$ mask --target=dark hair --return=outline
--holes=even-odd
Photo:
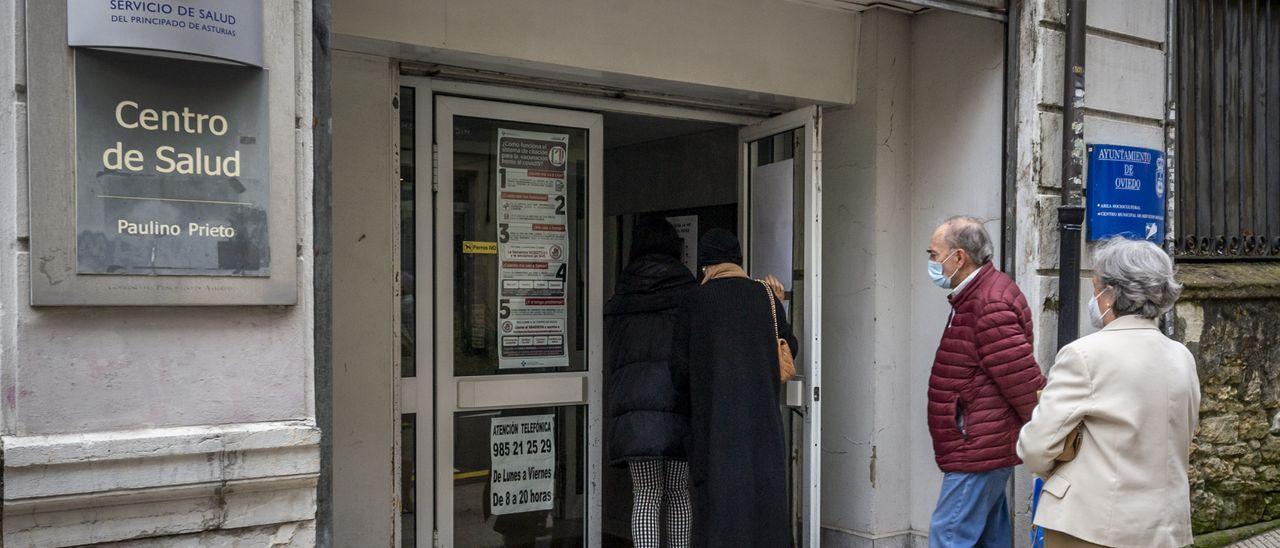
[[[661,255],[681,259],[683,252],[683,241],[674,227],[664,218],[656,216],[645,216],[637,219],[633,228],[630,256],[631,261],[647,255]]]

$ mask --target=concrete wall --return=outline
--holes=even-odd
[[[844,103],[852,101],[855,14],[776,0],[662,0],[643,2],[576,0],[517,2],[494,0],[334,0],[334,33],[397,45],[391,54],[453,64],[493,63],[492,68],[522,73],[561,69],[572,71],[576,80],[591,81],[604,73],[634,78],[637,86],[661,91],[664,82],[692,83],[709,87]]]
[[[909,206],[909,71],[910,23],[907,17],[880,9],[863,13],[859,45],[857,102],[849,109],[826,111],[823,124],[824,242],[823,334],[824,392],[822,523],[824,527],[823,543],[844,543],[900,533],[909,530],[909,470],[899,464],[910,457],[907,417],[909,340],[899,335],[907,331],[909,287],[899,282],[910,278],[909,231],[901,220]]]
[[[933,286],[924,274],[925,250],[933,228],[947,216],[963,213],[996,219],[987,228],[998,238],[1000,225],[1003,70],[1003,27],[995,22],[942,12],[931,12],[911,17],[884,10],[864,12],[859,45],[857,102],[850,108],[824,110],[824,223],[824,315],[823,542],[836,546],[895,546],[922,541],[941,484],[924,418],[928,372],[949,308],[943,291]]]
[[[333,476],[334,540],[336,546],[356,546],[375,542],[387,546],[396,538],[392,518],[398,513],[398,479],[393,461],[400,425],[392,397],[399,375],[397,267],[399,194],[394,171],[397,143],[391,131],[399,126],[391,107],[394,69],[389,59],[337,52],[333,56],[333,258]],[[429,455],[420,455],[429,464]]]
[[[604,154],[605,190],[605,218],[628,213],[638,213],[736,203],[738,191],[738,127],[726,127],[721,129],[607,149]]]
[[[941,484],[927,427],[926,408],[928,379],[935,352],[951,308],[944,292],[923,275],[927,244],[935,228],[948,217],[959,214],[972,215],[988,220],[986,227],[994,241],[997,267],[1000,255],[1002,188],[1004,64],[1004,25],[994,21],[932,10],[912,18],[911,70],[911,175],[912,193],[910,257],[911,305],[910,333],[913,337],[910,362],[911,522],[913,530],[926,532]]]
[[[310,2],[267,2],[264,10],[266,64],[274,76],[270,82],[272,162],[278,183],[296,188],[300,305],[288,307],[182,308],[33,308],[28,305],[28,218],[39,213],[27,211],[27,155],[52,153],[26,149],[27,120],[27,94],[66,93],[70,90],[28,89],[27,37],[45,33],[66,34],[59,17],[45,17],[58,4],[1,0],[0,9],[0,115],[0,351],[1,436],[4,446],[4,543],[12,545],[55,546],[154,537],[182,543],[185,534],[209,530],[226,539],[277,535],[283,543],[312,543],[319,442],[312,396],[311,173]]]
[[[1017,281],[1025,293],[1035,315],[1037,357],[1043,369],[1051,367],[1056,351],[1058,296],[1058,246],[1056,218],[1061,180],[1062,73],[1064,58],[1063,8],[1060,0],[1031,0],[1021,4],[1019,83],[1016,112],[1018,126],[1016,202],[1016,261]],[[1090,2],[1087,17],[1085,122],[1085,141],[1164,149],[1165,63],[1165,0],[1136,0],[1129,2]],[[1026,538],[1031,478],[1022,473],[1015,480],[1017,510],[1015,539]],[[1086,249],[1079,304],[1081,336],[1093,331],[1084,312],[1091,293]]]

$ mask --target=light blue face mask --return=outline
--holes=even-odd
[[[941,261],[929,261],[928,264],[929,275],[934,284],[944,289],[951,289],[952,285],[951,276],[947,276],[944,272],[944,268],[943,264],[955,254],[957,250],[952,250],[954,251]]]
[[[1110,285],[1100,292],[1092,297],[1088,304],[1088,310],[1091,323],[1095,329],[1101,329],[1106,325],[1105,318],[1106,314],[1112,311],[1113,306],[1104,311],[1100,310],[1098,300],[1101,295],[1111,290]]]

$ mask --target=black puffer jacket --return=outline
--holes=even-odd
[[[611,375],[609,388],[611,428],[609,436],[609,455],[611,464],[620,465],[629,459],[648,458],[686,459],[685,439],[688,431],[688,418],[677,412],[676,399],[669,366],[672,349],[672,334],[677,311],[683,296],[697,284],[692,274],[678,259],[660,255],[649,255],[633,260],[624,270],[617,283],[614,295],[605,306],[605,330]]]

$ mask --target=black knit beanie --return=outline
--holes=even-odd
[[[698,266],[702,267],[725,263],[743,264],[743,257],[739,241],[735,234],[727,230],[719,228],[714,228],[705,233],[700,239],[698,251]]]

